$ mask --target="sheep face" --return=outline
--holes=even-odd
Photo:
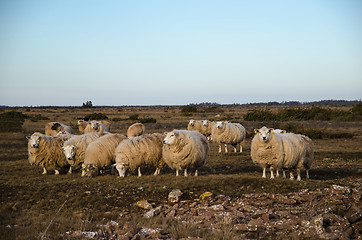
[[[224,122],[223,121],[220,121],[216,122],[216,125],[218,129],[222,129],[224,125]]]
[[[190,120],[189,124],[192,126],[194,126],[195,122],[195,120]]]
[[[273,129],[270,129],[266,127],[262,127],[261,129],[255,130],[255,133],[258,135],[260,140],[264,142],[268,142],[270,139],[271,133],[273,133]]]
[[[40,142],[41,136],[37,135],[33,135],[29,138],[28,139],[29,143],[31,147],[36,148],[38,148],[40,144]]]
[[[171,132],[167,133],[165,139],[164,137],[163,143],[166,144],[170,145],[175,144],[177,136],[178,136],[178,133],[173,131],[174,132]]]
[[[125,163],[117,163],[116,166],[117,171],[119,172],[119,176],[121,177],[125,177],[126,172],[128,168],[127,167]]]
[[[206,127],[209,125],[209,121],[207,120],[202,120],[203,125]]]
[[[83,170],[84,170],[84,176],[93,177],[99,175],[99,169],[96,165],[90,164],[89,164],[85,166]]]
[[[62,148],[64,154],[66,158],[69,163],[73,163],[76,153],[76,147],[73,145],[68,145]]]
[[[81,125],[86,121],[82,120],[78,120],[77,124],[80,125]]]
[[[95,130],[98,130],[100,126],[101,125],[97,122],[91,122],[91,128]]]

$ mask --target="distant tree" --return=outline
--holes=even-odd
[[[87,102],[83,103],[82,107],[87,108],[92,108],[93,106],[92,101],[85,101]]]

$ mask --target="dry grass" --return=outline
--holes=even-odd
[[[357,136],[351,139],[323,140],[315,140],[316,163],[310,172],[311,180],[298,182],[280,178],[272,181],[261,178],[261,169],[253,165],[250,158],[250,137],[245,144],[243,153],[217,153],[218,147],[213,143],[205,166],[200,169],[198,177],[176,177],[172,171],[165,169],[156,177],[152,175],[153,169],[143,169],[144,176],[139,178],[134,174],[123,179],[108,174],[94,178],[81,178],[79,173],[57,176],[51,175],[41,176],[42,169],[30,165],[27,160],[27,141],[24,137],[36,131],[44,132],[45,120],[34,122],[26,120],[21,133],[0,133],[0,233],[2,239],[31,239],[40,238],[46,231],[46,236],[51,239],[62,239],[67,231],[88,231],[99,229],[99,224],[104,224],[110,220],[121,220],[120,215],[126,212],[130,219],[142,212],[134,203],[143,198],[156,205],[167,203],[167,195],[173,189],[178,188],[184,191],[184,200],[197,198],[205,191],[241,198],[245,193],[260,192],[285,193],[307,188],[314,189],[327,187],[333,184],[359,184],[361,178],[362,156],[362,122],[347,123],[331,122],[303,122],[305,127],[328,131],[354,132]],[[16,109],[29,115],[38,114],[47,117],[52,121],[60,121],[73,126],[76,130],[76,120],[91,113],[102,112],[112,121],[111,131],[125,134],[128,126],[133,122],[129,120],[129,115],[138,114],[140,118],[156,118],[158,123],[146,124],[146,132],[163,132],[178,128],[186,128],[189,119],[229,119],[243,123],[249,132],[263,125],[271,126],[279,123],[263,123],[243,122],[241,117],[249,109],[233,106],[219,108],[210,112],[200,110],[191,117],[181,116],[179,107],[148,107],[100,108],[85,109],[81,108],[44,108]],[[169,220],[155,219],[143,224],[170,226],[172,236],[176,238],[186,236],[207,237],[207,231]],[[218,239],[234,239],[234,233],[231,226],[225,226]],[[194,235],[185,233],[186,229],[191,229]]]

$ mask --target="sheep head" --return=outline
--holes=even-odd
[[[265,127],[263,127],[259,129],[255,130],[255,132],[259,137],[260,140],[264,142],[268,142],[270,140],[271,136],[272,132],[273,134],[273,129],[270,129],[264,126]]]

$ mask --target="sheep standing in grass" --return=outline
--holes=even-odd
[[[256,134],[253,139],[251,145],[251,157],[253,162],[263,168],[263,178],[267,177],[266,176],[266,168],[270,167],[271,174],[271,178],[274,178],[273,169],[286,169],[290,170],[297,169],[298,176],[296,180],[301,180],[300,175],[300,170],[305,160],[305,155],[306,151],[305,144],[304,140],[299,136],[295,134],[289,133],[284,134],[274,133],[273,130],[265,127],[261,127],[263,128],[256,130]],[[290,179],[295,179],[291,170],[290,175]]]
[[[198,120],[190,120],[188,124],[187,129],[188,130],[192,131],[192,130],[201,132],[202,130],[202,121]]]
[[[132,125],[128,128],[127,133],[127,137],[129,138],[139,136],[143,134],[144,134],[145,130],[145,126],[141,123],[136,123]]]
[[[212,128],[212,132],[211,136],[214,142],[218,143],[219,147],[219,154],[221,151],[221,144],[225,144],[225,152],[228,152],[227,147],[228,143],[234,147],[234,152],[237,152],[236,146],[240,143],[240,152],[242,152],[242,142],[245,140],[246,136],[246,131],[244,127],[239,123],[231,123],[229,122],[217,121]]]
[[[212,130],[213,124],[214,126],[213,122],[212,122],[208,120],[202,120],[202,122],[201,133],[206,136],[208,140],[211,140],[211,136]]]
[[[67,161],[73,169],[81,167],[83,162],[84,162],[85,153],[86,149],[89,144],[105,134],[106,133],[101,133],[95,132],[93,133],[89,133],[81,135],[77,135],[72,137],[66,141],[64,143],[62,149]]]
[[[73,134],[73,130],[72,127],[66,125],[58,122],[49,122],[51,123],[47,123],[45,127],[45,135],[52,136],[54,136],[58,134],[59,132],[64,133]]]
[[[164,164],[162,157],[163,140],[163,136],[157,132],[152,134],[146,134],[128,139],[122,141],[117,147],[115,151],[115,156],[116,168],[118,171],[120,177],[125,177],[126,170],[135,171],[138,167],[138,176],[141,176],[140,166],[146,166],[155,167],[156,169],[154,176],[158,175],[160,171]]]
[[[303,165],[306,171],[306,178],[309,179],[309,170],[311,167],[314,161],[314,145],[312,140],[308,137],[304,135],[300,135],[303,139],[306,145],[306,149],[305,160],[303,163]]]
[[[180,130],[175,130],[167,134],[163,141],[164,142],[162,155],[165,162],[171,169],[176,169],[176,176],[178,176],[180,170],[184,169],[184,176],[187,176],[187,168],[195,168],[195,176],[199,175],[198,174],[198,168],[204,165],[206,160],[207,155],[209,150],[209,145],[207,140],[205,136],[200,133],[196,131]]]
[[[115,161],[115,150],[119,143],[128,138],[121,134],[113,134],[109,133],[101,137],[89,144],[86,150],[84,159],[82,176],[86,176],[90,177],[97,176],[102,168],[110,167]]]
[[[84,133],[95,132],[109,132],[109,127],[108,127],[103,123],[99,121],[93,120],[89,122],[88,123],[85,129],[84,128]]]
[[[60,149],[63,145],[65,141],[69,139],[72,135],[66,134],[67,135],[49,136],[45,135],[38,132],[34,132],[31,137],[28,137],[28,159],[30,164],[40,166],[44,169],[42,175],[47,174],[48,170],[55,170],[55,174],[57,175],[59,174],[59,170],[63,169],[69,165],[66,160],[65,156],[63,154]],[[71,169],[68,170],[71,172]]]

